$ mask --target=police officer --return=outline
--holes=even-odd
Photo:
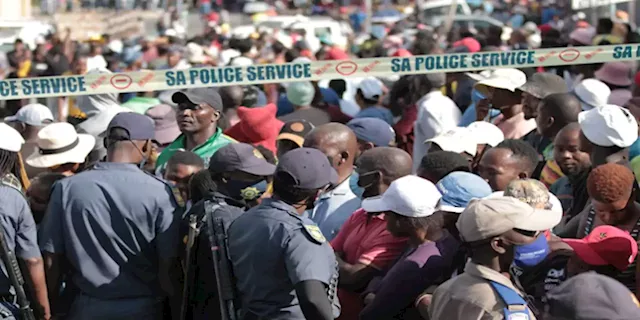
[[[242,193],[253,186],[265,180],[267,176],[272,176],[275,170],[275,165],[269,164],[259,151],[251,145],[243,143],[233,143],[220,148],[211,158],[208,171],[216,187],[214,192],[205,195],[203,200],[196,202],[187,214],[188,220],[192,215],[196,215],[198,237],[193,250],[193,260],[187,263],[192,269],[193,278],[189,278],[190,285],[188,303],[190,307],[186,315],[186,319],[215,319],[220,317],[220,307],[216,283],[216,277],[222,277],[230,275],[218,275],[214,272],[208,224],[210,220],[205,215],[210,214],[215,218],[221,218],[226,227],[244,212],[246,204],[242,197]],[[189,229],[185,228],[182,233],[183,240],[187,240]],[[182,226],[188,226],[187,222]]]
[[[251,209],[234,221],[228,230],[228,247],[238,290],[242,299],[242,315],[244,319],[333,319],[339,315],[339,305],[336,298],[337,276],[337,265],[333,251],[317,226],[309,219],[301,215],[311,208],[318,195],[330,185],[337,183],[337,174],[328,161],[327,157],[317,149],[300,148],[288,152],[281,157],[274,173],[272,198],[263,200],[261,204]]]
[[[44,263],[37,242],[37,236],[36,225],[26,199],[22,192],[22,186],[17,177],[10,172],[21,162],[18,155],[25,141],[18,131],[1,122],[0,125],[0,173],[0,224],[6,242],[9,249],[15,252],[16,256],[26,263],[25,278],[29,278],[33,284],[35,302],[40,305],[43,319],[50,319],[51,317],[44,273]],[[18,319],[17,308],[15,298],[11,292],[12,284],[4,271],[0,275],[0,319],[12,319],[11,314]]]
[[[49,284],[59,284],[62,266],[68,264],[71,268],[70,280],[78,290],[70,309],[68,319],[133,319],[140,320],[157,318],[162,309],[162,301],[173,294],[175,272],[170,269],[176,259],[178,244],[177,204],[172,190],[167,184],[141,171],[152,150],[151,141],[154,137],[154,126],[151,118],[135,113],[120,113],[110,122],[106,134],[107,162],[97,163],[92,169],[62,180],[54,186],[48,210],[42,225],[40,244],[45,256]],[[48,292],[58,293],[60,288],[52,285]]]

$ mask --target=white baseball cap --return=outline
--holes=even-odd
[[[362,202],[362,208],[368,212],[383,212],[390,211],[408,217],[426,217],[431,215],[436,212],[439,203],[442,196],[434,184],[427,180],[414,175],[408,175],[393,181],[389,187],[382,195],[364,199]]]
[[[574,95],[580,100],[582,106],[582,110],[590,110],[599,107],[604,106],[607,102],[611,93],[610,88],[606,84],[601,81],[596,79],[590,78],[591,79],[586,79],[577,84],[573,90]]]
[[[494,147],[504,140],[504,133],[495,125],[489,122],[483,121],[476,121],[467,126],[467,129],[471,138],[475,140],[476,144],[486,144]]]
[[[0,140],[0,149],[12,152],[20,152],[21,149],[25,141],[19,132],[10,126],[5,123],[0,123],[0,137],[2,137]]]
[[[537,231],[541,232],[554,228],[561,220],[562,214],[549,210],[535,209],[527,204],[515,198],[502,196],[493,198],[475,199],[471,200],[466,208],[460,215],[456,225],[462,239],[466,242],[472,242],[489,239],[502,234],[510,230],[517,229],[528,231]]]
[[[41,104],[35,103],[26,105],[19,109],[15,115],[6,117],[4,119],[5,122],[21,122],[33,126],[41,126],[49,123],[54,121],[52,113],[49,108]]]
[[[425,140],[425,143],[431,142],[436,144],[444,151],[448,151],[458,153],[466,152],[472,156],[475,156],[477,151],[477,142],[471,137],[468,129],[464,127],[457,127],[455,128],[440,134],[433,138]]]
[[[359,85],[359,89],[361,90],[362,94],[365,99],[374,100],[378,100],[383,94],[383,83],[378,79],[374,77],[367,77],[362,80]]]
[[[598,146],[607,147],[616,146],[622,148],[626,148],[632,145],[638,138],[638,125],[636,120],[630,112],[624,108],[614,105],[609,104],[586,111],[580,112],[578,116],[578,122],[583,133],[588,140]]]
[[[498,69],[494,70],[488,78],[481,80],[474,86],[479,92],[485,96],[487,96],[488,91],[488,87],[508,90],[514,92],[520,87],[525,84],[527,80],[525,73],[521,71],[516,69],[507,68],[505,69]]]

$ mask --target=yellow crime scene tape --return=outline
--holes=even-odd
[[[555,48],[547,49],[448,54],[405,57],[389,57],[366,59],[331,61],[317,61],[305,63],[270,64],[239,67],[230,66],[222,67],[195,68],[183,70],[146,71],[126,73],[91,73],[86,75],[9,79],[0,81],[0,100],[63,96],[72,96],[111,93],[160,91],[202,87],[212,87],[234,85],[248,85],[345,78],[378,77],[443,72],[463,72],[499,68],[519,68],[601,63],[617,61],[640,60],[640,44]]]

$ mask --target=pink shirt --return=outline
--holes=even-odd
[[[335,238],[331,241],[331,245],[336,253],[341,253],[344,261],[350,264],[362,264],[373,267],[379,270],[383,270],[389,267],[403,252],[406,248],[407,238],[397,238],[391,235],[386,229],[386,222],[383,214],[374,216],[370,215],[362,209],[357,209],[343,225]],[[338,289],[338,296],[341,303],[342,309],[339,319],[349,320],[353,319],[357,319],[360,312],[364,307],[360,294],[340,289]]]
[[[503,133],[505,139],[519,139],[527,134],[533,130],[537,127],[535,119],[525,120],[523,111],[522,112],[508,119],[505,119],[503,114],[501,114],[492,121]]]

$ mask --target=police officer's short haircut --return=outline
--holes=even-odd
[[[296,204],[311,197],[316,197],[318,189],[312,190],[296,188],[292,177],[288,174],[276,173],[273,179],[273,194],[280,198],[283,202],[290,204]]]
[[[200,168],[204,168],[204,160],[194,153],[190,151],[177,151],[168,159],[167,166],[179,164],[188,166],[192,166]]]
[[[458,153],[447,151],[435,151],[427,154],[422,158],[419,166],[422,171],[427,173],[437,181],[443,178],[450,173],[457,171],[469,172],[469,160],[465,157]]]
[[[201,170],[192,176],[189,182],[189,193],[193,204],[203,199],[208,195],[214,193],[217,189],[217,185],[212,179],[210,174],[208,170]]]
[[[107,133],[107,141],[110,142],[126,141],[130,140],[130,136],[129,131],[123,128],[117,127],[115,128],[111,128]]]
[[[539,161],[539,156],[536,150],[528,143],[522,140],[514,139],[506,139],[498,144],[495,148],[509,149],[512,153],[512,157],[517,158],[519,162],[524,166],[523,168],[531,175],[534,171]]]

